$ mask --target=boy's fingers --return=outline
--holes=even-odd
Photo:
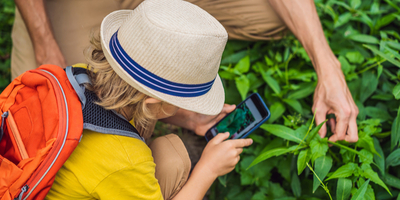
[[[230,132],[226,132],[224,133],[220,133],[215,136],[210,142],[213,142],[214,144],[218,144],[222,142],[228,138],[230,134],[228,133]]]
[[[243,151],[243,148],[236,148],[236,150],[239,156]]]
[[[236,148],[241,148],[251,145],[253,142],[253,140],[249,138],[245,139],[236,139],[231,141]]]
[[[222,113],[229,113],[233,111],[236,107],[236,105],[232,104],[234,105],[224,104],[223,108],[221,112]]]

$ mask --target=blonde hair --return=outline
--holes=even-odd
[[[95,37],[92,33],[90,42],[91,44],[85,51],[85,57],[88,63],[89,72],[89,76],[91,80],[91,84],[87,84],[86,88],[94,92],[100,100],[95,103],[108,110],[114,110],[125,117],[129,120],[133,119],[136,126],[141,136],[146,139],[150,137],[153,131],[152,127],[157,120],[156,119],[145,104],[145,100],[149,97],[128,84],[116,74],[106,59],[102,49],[99,35]],[[161,110],[165,113],[162,108],[162,103],[161,106]]]

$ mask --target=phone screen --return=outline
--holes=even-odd
[[[234,139],[246,137],[248,134],[261,124],[267,119],[269,118],[269,113],[268,109],[265,105],[261,99],[258,94],[253,94],[248,98],[237,106],[237,107],[234,111],[230,113],[213,127],[205,134],[208,140],[210,139],[219,133],[229,132],[230,134],[229,138]]]

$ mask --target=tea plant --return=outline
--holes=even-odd
[[[400,138],[400,66],[400,37],[398,32],[400,25],[400,0],[394,0],[348,0],[344,1],[326,0],[315,0],[317,8],[327,39],[333,51],[340,61],[347,83],[360,112],[357,118],[359,133],[359,141],[351,144],[343,141],[334,143],[316,134],[323,124],[315,125],[311,111],[313,100],[312,96],[317,82],[317,76],[303,47],[292,35],[287,35],[282,41],[254,42],[229,41],[225,50],[219,74],[223,78],[227,103],[238,103],[252,92],[258,92],[264,99],[271,111],[271,118],[249,137],[254,139],[254,144],[245,150],[234,172],[219,178],[219,183],[213,184],[211,199],[347,199],[400,199],[400,150],[399,146]]]

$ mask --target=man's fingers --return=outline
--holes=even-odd
[[[332,138],[336,140],[331,140],[334,142],[338,140],[344,140],[346,136],[346,133],[348,129],[349,121],[349,117],[343,114],[336,117],[336,125],[334,135],[334,137]]]
[[[358,115],[352,115],[351,119],[350,120],[347,132],[347,136],[346,134],[345,139],[347,142],[353,143],[358,141],[358,130],[356,120],[356,116]]]
[[[226,133],[220,133],[215,136],[210,142],[215,143],[213,144],[218,144],[222,142],[227,139],[228,139],[229,135],[230,135],[229,132],[224,132]]]
[[[230,141],[234,146],[234,147],[238,148],[242,148],[250,145],[253,143],[253,140],[249,138],[245,139],[235,139]]]
[[[334,118],[330,118],[327,123],[329,124],[330,128],[332,133],[335,133],[336,127],[336,122]]]
[[[315,119],[316,125],[318,125],[327,119],[326,118],[327,111],[322,109],[320,110],[317,109],[315,115]],[[324,124],[321,128],[318,133],[321,137],[322,138],[324,138],[326,136],[326,132],[327,128],[326,129],[326,124]]]

